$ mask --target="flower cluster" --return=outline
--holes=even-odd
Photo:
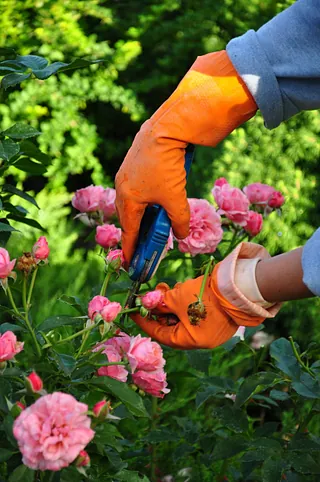
[[[114,321],[122,309],[121,304],[117,302],[112,302],[107,298],[103,296],[97,295],[89,302],[88,309],[88,314],[89,318],[93,321],[97,315],[100,315],[105,322],[110,323]]]
[[[22,342],[18,342],[15,334],[11,331],[7,331],[2,335],[0,335],[0,363],[8,361],[14,358],[16,354],[20,353],[23,349],[24,343]]]
[[[99,368],[97,374],[100,376],[108,376],[123,382],[127,381],[129,373],[123,364],[116,365],[117,362],[126,362],[130,365],[133,383],[144,391],[156,397],[162,398],[170,391],[167,387],[166,376],[164,369],[165,362],[162,350],[159,344],[139,335],[132,337],[122,332],[115,337],[111,338],[105,342],[96,346],[93,351],[99,351],[103,348],[102,353],[106,355],[108,361],[116,364]]]

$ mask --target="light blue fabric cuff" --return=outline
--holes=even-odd
[[[303,282],[309,289],[313,293],[317,296],[320,296],[320,227],[307,242],[303,248],[302,257],[303,278]]]

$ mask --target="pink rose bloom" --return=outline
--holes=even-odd
[[[141,337],[141,335],[136,335],[138,336],[132,338],[131,342],[130,347],[127,353],[127,357],[133,373],[136,369],[146,371],[153,371],[162,369],[165,365],[165,361],[163,357],[163,352],[160,346],[157,342],[152,342],[150,338]]]
[[[218,178],[214,183],[214,187],[221,187],[226,184],[229,185],[228,181],[225,178],[221,177],[222,178]]]
[[[104,188],[101,186],[95,186],[91,185],[85,188],[77,190],[75,194],[72,199],[72,206],[78,210],[83,213],[90,212],[98,211],[100,207],[101,200],[104,193]]]
[[[97,372],[97,376],[108,376],[122,382],[127,382],[128,372],[123,365],[114,365],[110,366],[100,367]],[[104,350],[102,353],[106,355],[108,362],[119,362],[123,359],[114,346],[106,345]],[[101,346],[97,346],[93,351],[98,351]]]
[[[250,184],[243,188],[245,194],[249,200],[250,204],[266,205],[268,201],[272,195],[275,190],[271,185],[263,184],[258,182]]]
[[[141,297],[141,301],[143,306],[149,310],[155,309],[162,301],[164,296],[162,291],[158,290],[154,290],[154,291],[146,293],[145,295]]]
[[[114,321],[117,317],[120,312],[121,312],[122,308],[121,304],[117,302],[109,302],[108,304],[104,306],[100,312],[101,315],[104,320],[104,321],[109,323]]]
[[[188,237],[182,240],[178,240],[178,249],[183,253],[190,253],[193,255],[211,253],[215,251],[224,234],[221,227],[221,219],[214,207],[207,201],[203,199],[196,199],[192,198],[188,199],[190,208],[190,229]]]
[[[223,214],[229,219],[240,226],[244,226],[246,222],[248,215],[249,201],[245,194],[241,190],[237,188],[232,187],[228,184],[224,184],[221,186],[214,186],[212,193],[218,205],[219,209],[218,213]]]
[[[17,259],[10,261],[10,259],[8,251],[4,248],[0,248],[0,279],[4,279],[8,277],[12,271],[14,267],[16,260]]]
[[[116,271],[120,269],[123,265],[125,260],[124,257],[122,249],[113,249],[115,250],[110,250],[106,257],[106,262]]]
[[[88,405],[79,402],[71,395],[59,392],[55,392],[41,397],[32,405],[25,409],[14,422],[13,433],[18,442],[19,448],[23,456],[22,460],[25,465],[34,470],[45,470],[58,471],[72,463],[77,457],[81,450],[93,439],[95,432],[90,428],[91,420],[86,414],[88,410]]]
[[[32,253],[35,259],[39,261],[41,260],[45,260],[48,258],[50,251],[48,244],[48,243],[45,236],[41,236],[38,240],[34,245],[32,251]]]
[[[115,198],[116,200],[116,190],[112,188],[107,187],[102,194],[101,198],[100,199],[100,206],[99,206],[102,211],[104,215],[104,222],[106,222],[112,217],[116,215]]]
[[[244,230],[250,234],[250,236],[255,236],[261,232],[263,225],[263,219],[262,215],[254,211],[249,211],[248,214],[248,218],[246,223],[244,226]]]
[[[163,398],[165,394],[169,393],[170,391],[168,388],[167,390],[166,373],[161,369],[156,371],[151,372],[147,372],[142,370],[135,372],[132,376],[134,384],[140,388],[147,393],[159,398]]]
[[[257,331],[252,337],[252,342],[251,340],[250,346],[254,349],[259,349],[262,347],[267,346],[272,343],[273,339],[274,341],[274,336],[270,335],[263,331]]]
[[[117,336],[111,338],[104,342],[104,345],[110,345],[114,347],[118,352],[119,353],[121,357],[122,356],[127,353],[130,347],[131,341],[131,337],[125,333],[124,332],[120,332]]]
[[[105,224],[101,226],[97,226],[95,239],[97,243],[105,249],[111,248],[115,246],[120,242],[121,238],[121,229],[112,224]]]
[[[104,307],[110,303],[110,302],[107,298],[103,296],[97,295],[89,302],[88,307],[88,315],[91,320],[94,320],[95,316],[101,312]]]
[[[268,201],[268,206],[269,206],[273,208],[279,208],[284,204],[285,200],[284,196],[278,191],[274,191]]]
[[[12,331],[7,331],[2,335],[0,335],[0,362],[11,360],[16,354],[20,353],[23,349],[24,343],[22,342],[18,342],[16,337]]]

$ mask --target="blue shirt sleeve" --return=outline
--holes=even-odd
[[[320,0],[298,0],[295,4],[285,10],[263,26],[258,31],[250,30],[242,36],[234,39],[227,46],[227,52],[234,66],[248,87],[256,102],[262,114],[267,128],[271,129],[303,110],[320,109]]]
[[[313,293],[317,296],[320,296],[320,227],[307,242],[304,247],[302,253],[303,282],[309,289]]]

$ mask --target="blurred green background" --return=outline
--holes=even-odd
[[[2,130],[19,121],[28,123],[43,132],[38,139],[40,149],[53,157],[53,162],[45,176],[29,175],[12,167],[6,181],[35,195],[41,210],[30,210],[33,217],[48,230],[48,238],[51,249],[50,268],[41,272],[41,290],[37,290],[39,319],[64,310],[55,302],[57,294],[78,294],[89,297],[93,286],[101,282],[103,261],[90,250],[95,246],[86,228],[73,220],[74,212],[70,203],[74,191],[92,183],[112,186],[115,174],[140,125],[170,94],[198,55],[224,48],[230,39],[252,28],[256,29],[294,1],[248,0],[145,0],[141,2],[120,0],[107,1],[93,0],[2,0],[0,8],[0,45],[14,48],[19,54],[39,54],[52,61],[70,61],[74,58],[106,59],[104,64],[71,73],[54,76],[45,81],[33,80],[0,94],[0,126]],[[273,131],[266,130],[259,115],[234,132],[215,149],[199,148],[188,185],[189,196],[210,198],[210,190],[215,179],[223,175],[235,186],[242,187],[247,183],[259,181],[272,184],[284,193],[286,200],[281,219],[273,213],[258,239],[273,255],[296,247],[304,243],[319,224],[319,193],[317,186],[320,146],[318,135],[320,131],[320,116],[317,111],[300,115]],[[285,336],[292,334],[302,346],[312,339],[319,342],[318,323],[319,300],[308,300],[287,304],[275,320],[266,324],[268,331]],[[8,248],[14,257],[31,248],[33,242],[41,233],[23,225],[23,233],[13,233]],[[193,274],[191,263],[164,265],[159,276],[170,276],[173,272],[179,280]]]

